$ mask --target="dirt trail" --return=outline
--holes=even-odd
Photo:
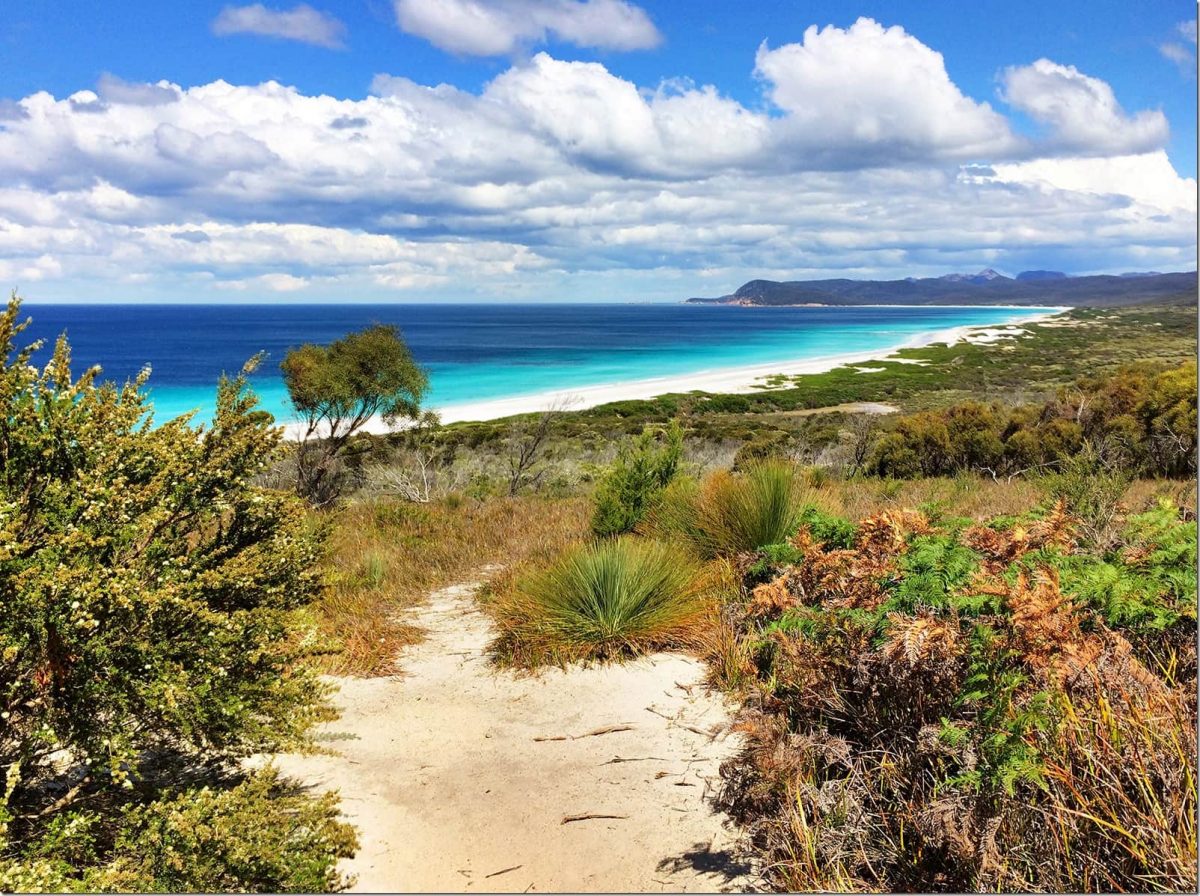
[[[361,849],[344,869],[357,876],[356,891],[486,892],[743,890],[750,886],[749,869],[735,852],[736,836],[709,805],[720,762],[737,748],[737,735],[724,732],[731,708],[701,686],[702,664],[688,656],[661,654],[620,665],[548,671],[536,677],[522,677],[490,667],[485,649],[493,633],[488,619],[474,608],[471,585],[437,591],[413,620],[428,630],[426,640],[404,652],[398,677],[336,680],[341,718],[325,727],[318,738],[337,755],[277,758],[282,771],[308,784],[341,791],[344,812],[359,830]],[[581,815],[620,816],[563,821]]]

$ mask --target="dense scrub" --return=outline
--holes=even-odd
[[[1089,543],[1061,502],[1046,510],[977,523],[894,509],[856,524],[810,509],[797,534],[746,563],[746,591],[730,605],[720,673],[743,684],[748,700],[740,721],[747,738],[744,752],[724,768],[723,804],[751,830],[771,882],[784,889],[1124,891],[1194,890],[1196,886],[1196,526],[1193,515],[1168,502],[1119,520],[1119,537],[1103,545]]]
[[[297,795],[265,772],[245,774],[237,761],[250,753],[303,743],[305,729],[322,714],[320,685],[297,661],[310,650],[295,613],[317,595],[319,534],[295,499],[254,485],[255,478],[276,455],[278,432],[245,391],[243,378],[222,381],[213,423],[200,428],[181,418],[150,429],[144,376],[122,388],[96,382],[96,369],[73,378],[65,338],[42,371],[29,365],[32,349],[17,349],[20,304],[14,297],[0,323],[0,604],[0,769],[0,889],[103,890],[329,889],[342,885],[334,863],[353,849],[354,834],[337,820],[334,802]]]
[[[1093,453],[1099,466],[1132,474],[1185,477],[1196,473],[1196,363],[1190,362],[1159,373],[1129,366],[1110,376],[1084,378],[1074,386],[1061,388],[1055,398],[1038,405],[1011,405],[973,401],[902,417],[874,444],[867,468],[878,475],[900,477],[945,475],[965,471],[1009,475],[1060,467],[1086,448]]]

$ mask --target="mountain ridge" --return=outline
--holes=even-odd
[[[898,304],[904,305],[1068,305],[1076,307],[1106,307],[1157,302],[1180,304],[1197,302],[1197,272],[1073,276],[1051,271],[1026,271],[1012,279],[987,268],[975,275],[953,274],[940,277],[883,281],[842,279],[795,281],[750,280],[731,294],[715,298],[689,297],[686,303],[761,306]]]

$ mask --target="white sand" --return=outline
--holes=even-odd
[[[438,591],[411,620],[427,629],[426,639],[402,653],[400,676],[364,679],[335,679],[340,719],[323,727],[329,756],[282,756],[276,762],[285,773],[317,788],[340,790],[343,811],[359,830],[360,850],[342,869],[357,876],[355,890],[377,892],[628,892],[745,890],[751,883],[748,864],[736,852],[737,835],[711,807],[719,763],[737,749],[739,736],[727,732],[731,706],[702,686],[703,664],[688,656],[663,653],[625,664],[548,671],[534,678],[492,668],[484,651],[494,633],[489,620],[474,608],[469,584]],[[564,823],[563,818],[580,814],[623,815]],[[626,725],[631,729],[587,736],[601,728]]]
[[[664,394],[700,391],[717,394],[764,392],[765,379],[776,376],[787,377],[824,372],[843,366],[872,361],[889,360],[902,349],[938,344],[951,345],[961,341],[983,343],[995,342],[998,334],[1017,336],[1024,331],[1008,332],[994,325],[956,327],[922,333],[895,348],[823,357],[708,370],[685,374],[604,384],[447,406],[436,408],[443,423],[492,420],[519,414],[543,411],[553,407],[577,410],[623,400],[651,399]],[[1049,319],[1071,309],[1062,307],[1051,312],[1033,314],[1010,321],[1006,328]],[[381,419],[375,418],[364,427],[365,431],[380,434],[391,430]],[[284,428],[289,437],[296,437],[298,424],[287,424]]]

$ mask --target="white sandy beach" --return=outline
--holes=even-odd
[[[1028,315],[1003,324],[963,326],[926,332],[890,349],[734,367],[719,368],[663,377],[615,382],[434,408],[443,423],[492,420],[525,413],[533,413],[553,408],[579,410],[617,401],[651,399],[664,394],[698,391],[729,394],[765,391],[765,378],[826,372],[841,366],[891,359],[900,350],[942,343],[950,345],[960,342],[989,344],[1024,334],[1021,325],[1047,320],[1072,309],[1062,306],[1049,312]],[[382,435],[395,428],[377,418],[368,422],[364,431]],[[298,434],[299,424],[292,423],[285,426],[285,433],[294,439]]]

